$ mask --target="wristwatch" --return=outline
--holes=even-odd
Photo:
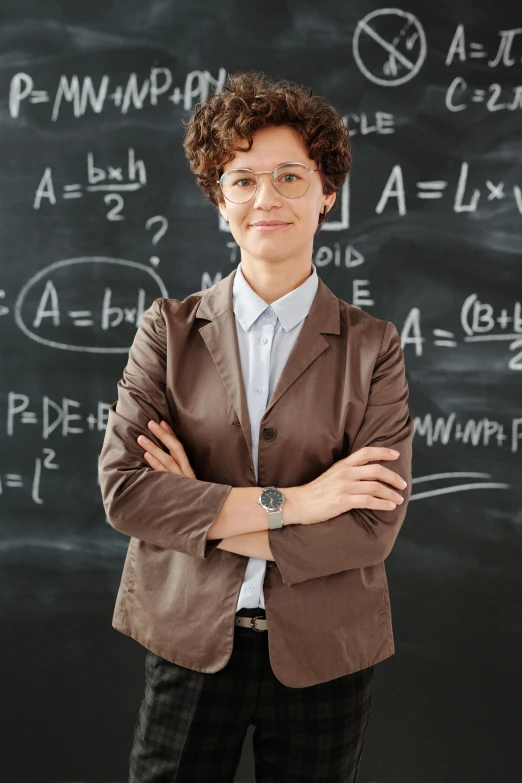
[[[258,500],[258,504],[262,506],[267,512],[269,517],[269,525],[270,529],[278,529],[284,526],[284,522],[281,516],[281,512],[284,501],[284,494],[274,486],[270,486],[262,488],[262,491]]]

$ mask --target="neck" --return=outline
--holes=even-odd
[[[283,261],[278,262],[252,261],[242,258],[241,263],[241,270],[245,279],[252,289],[269,305],[303,284],[313,272],[312,264],[310,260],[298,264],[294,262],[290,264]]]

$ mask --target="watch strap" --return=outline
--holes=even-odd
[[[282,528],[284,524],[282,518],[281,513],[281,509],[275,510],[268,511],[270,529],[277,529]]]

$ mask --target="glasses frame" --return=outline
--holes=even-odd
[[[255,196],[258,191],[259,183],[258,175],[264,173],[268,173],[272,174],[272,183],[278,194],[285,198],[294,199],[304,196],[308,191],[310,186],[312,173],[319,171],[319,169],[311,169],[301,162],[294,161],[280,163],[274,170],[263,170],[256,172],[247,167],[240,167],[236,169],[231,169],[223,173],[219,179],[215,181],[219,186],[224,198],[231,203],[238,204],[243,204],[247,203]],[[290,165],[297,165],[301,166],[309,172],[308,186],[304,193],[297,196],[286,196],[279,191],[275,183],[275,172],[282,166],[287,166]],[[221,181],[225,174],[229,174],[235,171],[243,171],[252,173],[254,175],[256,182],[256,186],[253,194],[247,199],[241,202],[237,202],[233,201],[226,196],[223,190]]]

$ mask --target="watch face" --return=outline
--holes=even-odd
[[[283,494],[278,490],[274,489],[263,490],[261,499],[264,506],[265,507],[271,510],[280,508],[283,502],[284,498]]]

